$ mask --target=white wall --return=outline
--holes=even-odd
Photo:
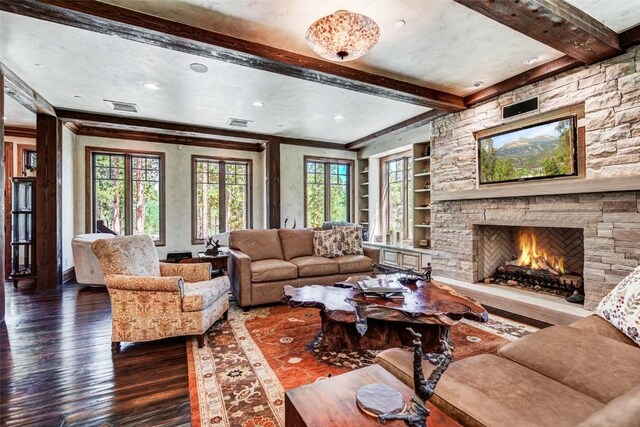
[[[281,226],[284,226],[284,222],[285,218],[289,218],[287,225],[290,229],[295,219],[298,228],[304,227],[304,156],[313,156],[340,159],[357,160],[357,152],[353,151],[315,148],[301,146],[281,144],[280,149],[280,159],[281,167],[280,178],[281,184],[280,188],[281,196]],[[354,172],[355,181],[353,189],[357,193],[357,176]],[[357,194],[353,195],[355,201],[354,212],[358,209],[357,202]],[[354,165],[357,172],[357,161]]]
[[[76,181],[74,171],[75,171],[74,156],[74,146],[76,135],[63,125],[62,142],[62,170],[61,211],[62,221],[61,231],[62,239],[62,269],[64,271],[74,266],[71,245],[71,240],[76,233],[75,228],[74,214]]]
[[[84,136],[77,136],[75,147],[75,227],[77,235],[85,232],[85,214],[87,207],[85,197],[86,157],[86,147],[100,147],[165,152],[165,168],[166,246],[158,247],[159,258],[164,258],[168,252],[183,251],[191,251],[194,255],[204,249],[204,245],[191,245],[191,154],[251,159],[253,170],[253,198],[252,203],[254,228],[264,228],[264,163],[262,153],[245,151],[216,149],[203,147],[180,146],[173,144],[168,144]]]

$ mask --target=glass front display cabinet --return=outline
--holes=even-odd
[[[13,177],[12,183],[11,240],[11,272],[10,279],[13,281],[14,287],[17,287],[18,281],[22,279],[36,279],[34,268],[35,264],[34,254],[35,255],[34,243],[35,237],[34,229],[35,225],[35,178],[31,177]]]

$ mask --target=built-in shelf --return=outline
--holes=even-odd
[[[368,186],[369,182],[364,182],[359,184],[362,186]]]
[[[369,209],[367,208],[361,208],[360,211],[367,211],[368,213]]]
[[[365,194],[361,195],[361,198],[369,198],[369,195],[368,194]]]
[[[414,227],[421,228],[431,228],[431,225],[429,224],[414,224]]]
[[[427,207],[421,206],[417,206],[419,207],[414,207],[415,210],[429,210],[432,208],[429,206],[425,206]]]
[[[415,189],[414,191],[417,193],[425,192],[429,192],[431,191],[430,189],[426,189],[422,188],[423,189]]]
[[[359,172],[362,174],[368,174],[369,171],[367,170],[363,170]]]
[[[414,158],[414,162],[422,161],[426,161],[431,159],[431,156],[424,156],[422,157]]]
[[[413,176],[417,177],[421,177],[430,176],[431,173],[429,172],[424,172],[416,174]]]
[[[366,222],[360,222],[361,225],[367,225],[370,223]]]

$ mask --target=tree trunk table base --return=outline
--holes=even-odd
[[[413,336],[406,330],[409,326],[416,332],[422,334],[422,350],[426,353],[443,351],[441,340],[448,340],[451,326],[456,324],[462,317],[481,322],[488,322],[488,314],[482,306],[473,300],[459,294],[447,286],[431,281],[409,285],[403,299],[372,298],[364,296],[362,292],[355,288],[343,288],[315,285],[296,288],[286,285],[283,290],[283,301],[294,307],[312,307],[320,309],[323,336],[320,345],[329,349],[365,349],[376,350],[404,346],[413,346]]]

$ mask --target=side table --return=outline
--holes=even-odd
[[[214,270],[220,275],[224,275],[227,270],[228,254],[224,252],[220,252],[217,256],[207,255],[203,252],[198,252],[197,262],[207,262],[211,264],[212,268],[212,275]]]
[[[410,399],[414,393],[412,389],[407,386],[379,365],[373,365],[290,390],[285,393],[285,427],[295,427],[336,426],[379,427],[377,418],[364,414],[356,405],[356,392],[360,387],[368,384],[379,383],[388,385],[399,391],[405,398],[406,404],[410,405]],[[396,420],[388,422],[384,426],[398,427],[405,426],[404,422]]]

